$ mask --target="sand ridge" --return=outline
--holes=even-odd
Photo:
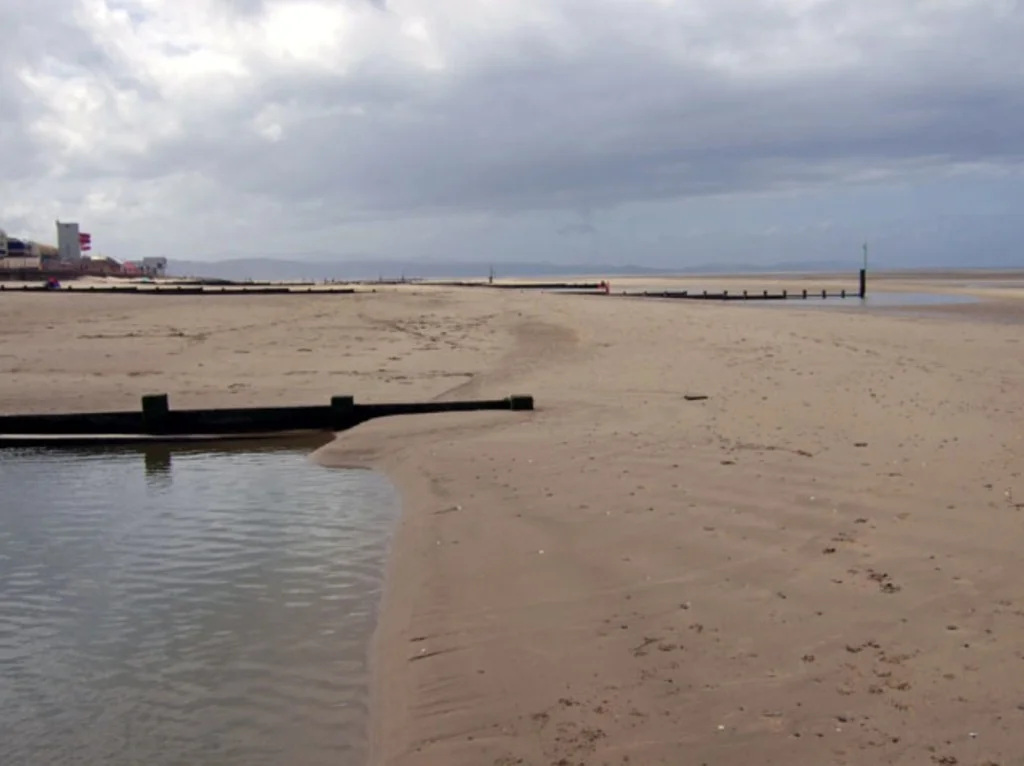
[[[373,401],[534,393],[537,412],[434,415],[379,420],[343,434],[315,456],[326,463],[379,466],[397,481],[405,506],[390,555],[389,582],[374,646],[369,762],[374,765],[469,764],[1007,764],[1019,759],[1024,596],[1017,542],[1024,519],[1020,394],[1024,365],[1018,324],[967,321],[955,311],[906,316],[711,305],[417,287],[339,298],[151,299],[123,296],[5,296],[0,302],[0,410],[44,410],[135,407],[139,393],[164,389],[179,406],[311,403],[342,392]]]

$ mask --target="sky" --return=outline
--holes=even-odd
[[[121,259],[163,255],[201,261],[224,258],[508,260],[677,266],[709,263],[858,260],[865,240],[884,264],[1024,264],[1024,0],[110,0],[0,0],[0,229],[53,244],[56,219],[78,221],[98,251]]]

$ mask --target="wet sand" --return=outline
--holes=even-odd
[[[168,391],[174,406],[310,403],[342,392],[373,400],[535,394],[537,412],[416,416],[372,422],[344,434],[317,454],[325,463],[377,465],[398,482],[405,508],[392,548],[388,587],[374,644],[369,762],[376,765],[651,764],[1008,764],[1019,758],[1023,671],[1018,636],[1024,625],[1024,573],[1017,542],[1024,519],[1021,312],[1007,296],[985,306],[1005,321],[980,323],[959,306],[904,315],[787,309],[415,287],[351,298],[145,299],[125,296],[6,296],[0,302],[0,410],[135,407],[141,392]]]

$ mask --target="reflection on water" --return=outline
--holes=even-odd
[[[858,299],[855,303],[869,307],[925,306],[976,303],[980,300],[974,296],[958,294],[917,292],[871,292],[862,300]],[[831,301],[822,301],[818,300],[823,303]]]
[[[870,292],[863,300],[854,295],[846,298],[834,297],[822,298],[820,293],[816,296],[811,292],[805,300],[797,291],[791,291],[791,300],[779,301],[748,301],[750,305],[796,308],[804,306],[817,308],[822,307],[854,309],[863,308],[887,308],[933,306],[978,303],[981,299],[970,295],[941,293],[913,292]]]
[[[993,279],[984,281],[964,282],[961,286],[973,289],[1020,289],[1024,288],[1024,280],[1000,279]]]
[[[145,470],[147,477],[157,478],[164,477],[169,478],[170,474],[172,450],[159,445],[154,446],[143,450]]]
[[[398,508],[391,486],[371,472],[325,470],[308,460],[308,449],[243,451],[0,452],[0,764],[142,764],[293,765],[344,764],[356,761],[365,711],[365,652],[381,584],[385,542]]]

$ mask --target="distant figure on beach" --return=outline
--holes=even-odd
[[[46,285],[46,289],[51,290],[55,290],[60,289],[60,283],[56,277],[51,276],[47,280]]]

